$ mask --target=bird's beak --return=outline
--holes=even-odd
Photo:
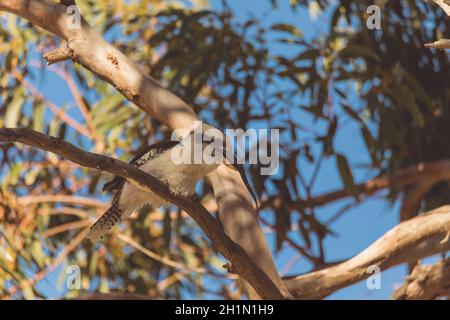
[[[258,200],[256,194],[254,190],[248,181],[244,166],[238,163],[238,160],[235,154],[232,155],[232,160],[233,162],[231,164],[228,157],[231,157],[231,155],[227,155],[226,149],[222,151],[225,166],[239,173],[242,180],[243,180],[244,184],[250,193],[255,203],[256,209],[259,210],[258,204]]]
[[[248,180],[246,174],[244,165],[239,164],[238,160],[235,154],[227,149],[228,143],[224,143],[223,140],[220,146],[216,144],[214,150],[217,154],[221,154],[223,163],[227,167],[233,170],[238,172],[246,187],[250,193],[255,203],[256,209],[259,210],[258,206],[258,202],[256,194],[250,184]],[[208,139],[208,143],[210,143],[211,139]]]

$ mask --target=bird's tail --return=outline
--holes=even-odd
[[[124,212],[119,208],[117,204],[113,204],[92,226],[88,232],[86,236],[89,239],[94,243],[98,241],[103,239],[106,234],[110,231],[112,227],[116,225],[120,219],[124,216]]]

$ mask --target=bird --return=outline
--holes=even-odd
[[[190,150],[191,160],[195,149],[194,144],[200,144],[204,147],[213,144],[217,146],[224,145],[223,132],[207,124],[203,124],[200,136],[196,138],[196,129],[192,130],[186,137],[176,140],[169,140],[152,144],[136,155],[129,163],[160,180],[167,185],[172,193],[184,197],[195,198],[195,190],[197,182],[216,169],[220,164],[224,164],[234,170],[238,171],[246,187],[249,191],[257,208],[257,198],[245,174],[245,169],[242,164],[238,164],[235,155],[231,164],[225,160],[230,158],[224,148],[211,148],[213,157],[216,151],[220,153],[219,161],[207,161],[203,158],[199,161],[191,161],[184,162],[174,161],[174,155],[184,154]],[[145,191],[134,185],[121,176],[115,176],[111,181],[104,184],[102,190],[114,193],[109,209],[94,223],[88,231],[86,237],[94,243],[104,239],[106,235],[118,222],[127,217],[134,211],[141,209],[144,205],[148,204],[154,208],[158,208],[169,203],[164,199],[152,192]],[[215,134],[211,136],[206,133],[209,129],[216,129]]]

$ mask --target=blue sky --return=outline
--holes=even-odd
[[[370,200],[350,210],[339,220],[333,225],[338,237],[330,237],[325,241],[327,258],[331,261],[352,257],[360,252],[398,223],[398,203],[391,207],[387,201],[381,200]],[[262,18],[264,26],[269,26],[275,23],[288,23],[296,25],[307,38],[314,37],[325,31],[328,24],[322,21],[328,18],[326,11],[315,21],[311,20],[308,11],[302,8],[294,12],[290,9],[289,1],[278,1],[278,9],[272,10],[270,1],[252,0],[243,1],[237,0],[231,0],[227,2],[235,13],[236,20],[243,20],[251,16]],[[368,290],[365,280],[331,295],[328,299],[389,299],[395,285],[403,282],[407,267],[400,266],[381,273],[381,290]],[[351,164],[369,163],[369,156],[360,135],[358,127],[350,125],[339,131],[335,140],[337,150],[347,156]],[[328,159],[319,174],[315,190],[316,194],[342,188],[342,184],[337,171],[334,159]],[[342,207],[342,202],[320,208],[317,212],[319,218],[326,219]],[[280,271],[295,252],[291,250],[284,250],[282,254],[275,255],[277,267]],[[290,273],[294,274],[307,271],[308,265],[301,259]],[[286,53],[286,47],[272,41],[270,48],[273,54]],[[354,173],[356,181],[365,181],[369,177],[366,172],[355,171]],[[221,0],[211,0],[212,8],[221,8]],[[307,171],[312,169],[305,164],[300,167]],[[274,248],[273,237],[269,235],[268,240]],[[295,231],[291,233],[292,238],[299,237]],[[310,119],[305,119],[305,124],[311,125]]]
[[[337,237],[329,237],[325,242],[326,257],[330,260],[340,260],[356,255],[398,223],[398,203],[391,207],[385,200],[370,200],[352,209],[333,225],[334,229],[337,233]],[[253,15],[263,19],[265,27],[275,23],[292,23],[299,27],[306,37],[317,36],[327,24],[320,21],[312,22],[308,13],[304,8],[294,12],[289,8],[288,1],[280,1],[278,10],[272,10],[269,0],[230,0],[229,4],[234,10],[237,22]],[[381,290],[368,290],[365,281],[339,291],[331,295],[328,299],[389,299],[395,285],[403,282],[407,267],[401,266],[381,273]],[[335,140],[337,150],[347,155],[351,164],[368,163],[368,154],[360,137],[359,130],[356,126],[348,125],[339,132]],[[49,73],[48,79],[35,83],[41,89],[44,95],[60,106],[72,100],[65,84],[55,74]],[[327,159],[319,175],[314,193],[320,193],[342,188],[342,184],[338,175],[334,159]],[[41,283],[42,287],[51,297],[61,294],[56,290],[57,275],[61,268]],[[275,254],[276,265],[280,271],[296,252],[291,250],[283,250],[283,254]],[[342,203],[324,206],[318,210],[318,217],[322,219],[329,217],[341,207]],[[296,274],[308,271],[309,265],[301,259],[289,273]],[[356,181],[365,181],[368,177],[367,172],[355,171]],[[286,48],[274,42],[270,46],[273,53],[280,53]],[[221,0],[211,0],[212,9],[221,9]],[[274,235],[267,234],[270,246],[274,246]],[[297,232],[292,232],[292,237],[299,241]],[[306,164],[302,166],[307,174],[310,169]],[[311,126],[310,119],[305,118],[305,123]],[[321,18],[327,18],[326,14]]]

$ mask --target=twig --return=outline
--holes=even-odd
[[[59,207],[55,208],[41,208],[38,212],[38,214],[43,216],[48,215],[72,215],[84,219],[88,217],[88,215],[86,211],[70,207]]]
[[[199,119],[195,113],[187,104],[174,94],[162,88],[160,84],[135,65],[121,52],[105,41],[102,36],[91,27],[82,16],[80,20],[80,28],[70,28],[70,18],[67,13],[67,7],[50,1],[25,0],[1,1],[0,9],[15,14],[52,33],[67,41],[68,46],[73,52],[74,60],[110,84],[141,109],[173,130],[181,128],[188,130],[192,130]],[[252,261],[258,261],[259,266],[264,271],[263,282],[268,276],[275,288],[265,288],[263,296],[275,299],[282,297],[287,298],[292,298],[281,279],[276,269],[268,244],[259,226],[249,193],[242,180],[238,174],[225,166],[221,166],[209,176],[215,195],[223,194],[225,184],[233,190],[233,196],[224,196],[219,201],[219,215],[227,216],[229,221],[225,226],[226,233],[241,244],[245,250],[252,255]],[[251,284],[256,286],[257,275],[246,275],[254,279]],[[247,233],[235,232],[246,227]],[[196,221],[204,225],[207,221]],[[258,298],[255,294],[250,298]],[[229,215],[234,215],[232,220]]]
[[[193,268],[188,266],[184,264],[179,263],[167,258],[161,256],[155,253],[144,247],[135,241],[131,238],[123,234],[118,233],[120,234],[116,234],[116,237],[132,246],[144,254],[152,259],[170,267],[183,270],[186,270],[190,272],[201,273],[203,274],[209,271],[204,268]]]
[[[8,128],[0,128],[0,142],[20,142],[37,148],[55,153],[68,159],[82,166],[107,172],[124,177],[130,182],[143,190],[152,192],[183,209],[195,220],[209,238],[214,246],[232,263],[234,269],[243,279],[247,280],[261,297],[267,299],[284,299],[285,297],[264,271],[258,266],[254,262],[240,246],[230,239],[216,220],[202,205],[191,200],[172,194],[167,186],[154,177],[127,163],[104,156],[84,151],[67,142],[60,138],[48,136],[27,128],[12,129]]]
[[[425,180],[433,180],[435,183],[443,181],[450,180],[450,160],[442,160],[440,161],[425,163],[421,163],[400,171],[396,174],[388,175],[372,179],[364,183],[356,185],[357,194],[371,195],[381,190],[388,188],[408,186]],[[294,202],[291,209],[295,210],[299,208],[308,208],[320,206],[334,202],[352,196],[346,189],[343,189],[327,193],[304,200]],[[269,201],[275,201],[272,197]]]
[[[431,43],[424,44],[426,45],[424,46],[428,48],[443,49],[450,49],[450,39],[441,39]]]
[[[406,279],[405,283],[393,293],[392,298],[398,300],[426,300],[442,298],[449,295],[450,285],[450,258],[441,261],[434,265],[417,265],[412,272]]]
[[[450,40],[448,39],[442,39],[431,43],[425,44],[425,47],[429,48],[442,49],[450,49]],[[433,0],[433,2],[437,4],[444,10],[448,17],[449,15],[450,17],[450,0]]]
[[[53,50],[46,53],[44,53],[44,59],[47,61],[48,65],[63,61],[70,59],[72,59],[73,55],[73,50],[66,46],[65,46]]]
[[[17,71],[13,71],[13,74],[16,79],[20,81],[30,90],[31,94],[41,101],[45,103],[45,104],[58,118],[89,139],[93,139],[91,133],[80,123],[69,116],[64,111],[59,108],[52,102],[47,99],[29,82]]]
[[[23,206],[48,202],[56,202],[76,204],[86,206],[99,208],[104,209],[108,206],[106,203],[93,199],[85,197],[68,195],[32,195],[28,196],[22,196],[17,198],[18,203]],[[0,129],[1,130],[5,129]]]
[[[306,249],[299,245],[295,242],[287,235],[286,234],[285,241],[295,249],[299,251],[301,254],[303,256],[316,265],[321,263],[320,259],[314,256],[310,253]],[[264,218],[260,217],[260,219],[263,223],[264,224],[273,230],[276,230],[276,227],[271,224],[266,220]]]
[[[397,265],[419,260],[425,257],[444,252],[450,250],[450,241],[442,241],[450,231],[450,206],[444,206],[401,223],[392,229],[358,255],[338,265],[292,278],[286,282],[289,289],[296,298],[307,299],[322,299],[333,292],[367,278],[372,274],[367,269],[372,266],[377,266],[382,271]]]
[[[449,17],[450,15],[450,1],[448,0],[433,0],[433,2],[434,2],[440,6],[445,12]]]
[[[39,272],[30,279],[26,280],[22,282],[16,286],[12,286],[9,290],[10,296],[14,296],[14,295],[19,289],[22,290],[29,287],[33,286],[55,270],[66,258],[84,239],[85,232],[82,231],[74,238],[67,244],[58,256],[49,267]]]
[[[42,233],[43,238],[47,238],[70,230],[77,229],[85,227],[87,227],[91,224],[89,220],[78,220],[80,221],[76,221],[59,225],[49,229]]]

